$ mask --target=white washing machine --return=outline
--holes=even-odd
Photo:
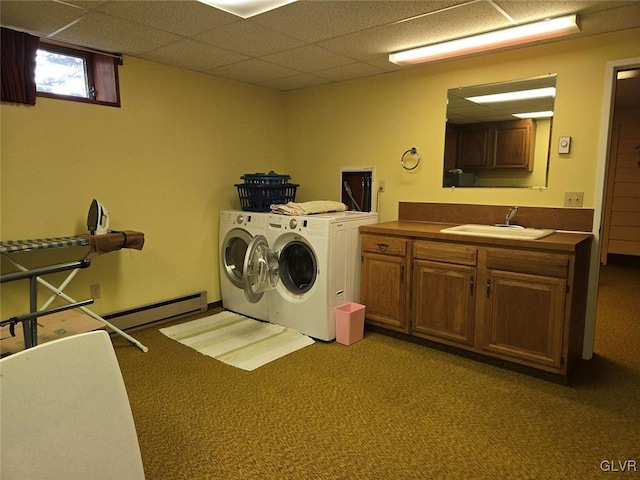
[[[328,341],[335,339],[335,325],[334,308],[346,303],[359,301],[360,261],[359,233],[358,226],[377,222],[377,213],[353,212],[343,212],[302,216],[289,216],[270,214],[268,218],[267,244],[257,239],[250,249],[256,252],[250,261],[248,271],[254,271],[251,278],[260,279],[251,284],[257,295],[264,295],[268,298],[270,322],[292,328],[316,339]]]
[[[245,265],[247,261],[247,252],[252,241],[257,237],[265,238],[267,231],[268,212],[250,212],[238,210],[223,210],[220,214],[219,230],[220,278],[222,302],[224,308],[243,315],[265,321],[269,320],[268,300],[266,296],[257,299],[255,295],[250,299],[246,296],[248,291],[245,287],[249,280],[245,274]]]

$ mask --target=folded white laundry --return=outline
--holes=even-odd
[[[323,200],[298,203],[290,202],[286,204],[275,204],[270,207],[272,213],[275,213],[287,215],[303,215],[345,211],[349,208],[344,203],[335,201]]]

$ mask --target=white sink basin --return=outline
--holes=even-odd
[[[509,239],[536,240],[547,236],[553,234],[556,230],[548,229],[542,229],[526,228],[514,225],[508,226],[497,226],[473,224],[468,224],[445,228],[440,230],[443,233],[462,235],[500,238]]]

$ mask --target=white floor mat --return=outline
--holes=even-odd
[[[281,326],[255,320],[232,312],[225,311],[215,315],[195,320],[182,324],[160,329],[161,333],[201,353],[243,370],[251,371],[263,365],[314,343],[314,340],[292,329]]]

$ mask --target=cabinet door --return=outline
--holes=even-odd
[[[367,322],[388,328],[408,333],[408,323],[406,319],[407,306],[408,284],[406,270],[406,257],[364,252],[362,258],[360,302],[366,306],[365,314]]]
[[[414,264],[413,293],[413,311],[412,334],[428,338],[434,337],[456,343],[467,345],[473,345],[473,333],[475,301],[474,283],[476,269],[472,267],[420,260],[416,260]]]
[[[527,364],[541,365],[559,371],[562,364],[563,329],[566,288],[566,279],[499,271],[490,271],[487,278],[484,323],[484,338],[482,342],[482,348],[490,352]]]
[[[496,142],[492,168],[503,169],[520,169],[532,171],[531,153],[531,149],[533,137],[531,120],[525,121],[507,122],[496,129]]]
[[[470,127],[460,130],[459,135],[459,146],[458,153],[459,155],[457,164],[458,168],[465,170],[486,170],[491,168],[491,161],[495,139],[495,129],[484,127]]]

